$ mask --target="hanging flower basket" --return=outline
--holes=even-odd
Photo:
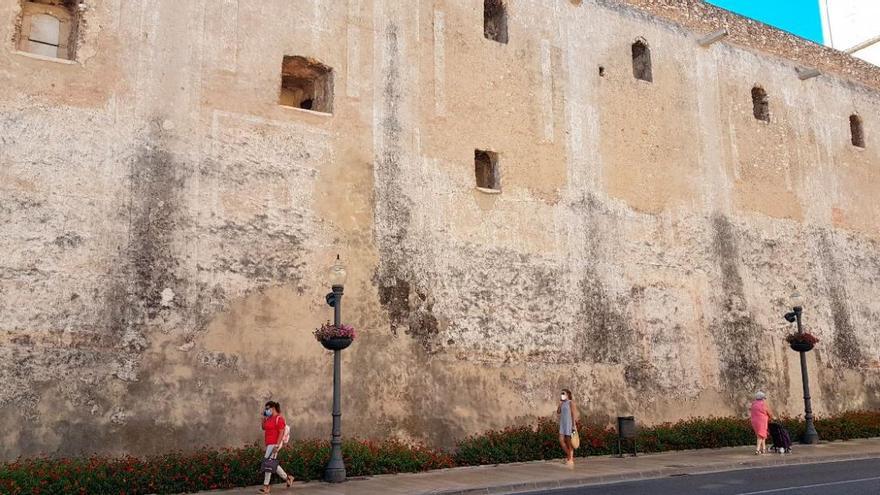
[[[819,341],[819,339],[813,335],[805,332],[806,333],[793,333],[786,336],[786,340],[792,349],[798,352],[809,352]]]
[[[320,341],[322,345],[327,349],[333,351],[342,350],[346,348],[351,345],[353,339],[341,337],[336,338],[331,338],[325,339]]]
[[[327,322],[313,332],[313,334],[316,338],[326,349],[335,351],[344,349],[351,345],[356,336],[355,330],[353,326],[344,324],[338,326],[338,327]]]
[[[799,352],[808,352],[812,350],[814,346],[811,344],[804,342],[796,342],[789,345],[794,351]]]

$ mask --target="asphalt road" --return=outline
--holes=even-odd
[[[656,479],[535,492],[530,492],[531,495],[727,495],[880,495],[880,459],[783,466],[696,475],[676,476]]]

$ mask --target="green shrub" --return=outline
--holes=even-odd
[[[641,450],[647,452],[654,452],[703,448],[716,448],[742,445],[754,443],[755,438],[748,420],[733,418],[692,418],[675,423],[664,423],[641,429],[638,436],[638,443]]]
[[[116,494],[177,493],[255,485],[263,481],[258,469],[265,449],[254,444],[243,448],[171,453],[143,458],[126,457],[114,459],[96,456],[84,458],[42,458],[22,459],[0,465],[0,493],[12,495],[87,494]],[[423,471],[447,467],[515,462],[561,458],[563,454],[558,441],[558,427],[555,421],[544,418],[532,425],[516,426],[467,437],[459,442],[453,453],[393,440],[373,441],[345,440],[342,447],[348,475],[353,476]],[[645,427],[638,429],[638,448],[643,452],[752,445],[755,439],[747,418],[695,418]],[[278,454],[284,469],[301,481],[321,479],[330,451],[328,442],[315,440],[292,441]],[[823,441],[845,440],[880,436],[880,411],[857,411],[816,419],[815,424]],[[612,454],[616,451],[616,432],[611,426],[579,421],[578,430],[581,439],[580,456]],[[804,421],[800,418],[781,418],[795,440],[804,432]]]
[[[874,411],[854,411],[852,412],[846,412],[836,416],[824,418],[817,418],[815,421],[816,430],[820,432],[820,438],[825,441],[838,440],[848,440],[856,438],[867,438],[880,436],[880,421],[877,420],[880,413]],[[802,422],[799,431],[802,435],[804,428]]]
[[[264,477],[258,471],[264,451],[260,446],[254,445],[236,449],[204,450],[188,453],[176,452],[140,459],[132,457],[113,459],[98,457],[71,459],[53,459],[47,458],[23,459],[0,465],[0,493],[12,495],[27,494],[118,494],[177,493],[255,485],[262,483]],[[370,441],[346,440],[343,444],[343,455],[349,476],[421,471],[452,466],[452,458],[446,453],[420,446],[410,446],[395,440],[376,442]],[[279,458],[285,470],[300,480],[320,479],[329,458],[330,447],[326,441],[306,440],[292,442],[279,452]]]
[[[456,465],[474,465],[561,458],[564,454],[559,444],[557,423],[548,419],[539,419],[535,425],[514,427],[467,437],[458,443],[455,455]],[[660,452],[674,450],[729,447],[755,444],[755,437],[748,419],[725,417],[698,417],[671,423],[665,423],[639,428],[637,436],[638,449],[642,452]],[[822,441],[845,440],[880,436],[880,411],[857,411],[816,419],[815,424]],[[575,453],[579,456],[602,455],[617,452],[617,437],[615,429],[609,426],[579,421],[578,430],[582,445]],[[799,438],[805,430],[804,420],[800,418],[778,418],[790,432],[793,440]]]

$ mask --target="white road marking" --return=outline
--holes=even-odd
[[[736,495],[755,495],[784,492],[792,490],[830,486],[837,485],[856,483],[875,480],[880,480],[880,477],[874,477],[870,478],[865,478],[859,479],[825,483],[817,484],[805,485],[783,488],[767,490],[748,492],[741,493]]]

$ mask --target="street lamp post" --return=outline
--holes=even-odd
[[[804,397],[806,430],[802,439],[802,443],[807,444],[815,444],[819,442],[818,434],[815,428],[811,404],[811,399],[809,385],[809,379],[806,358],[806,350],[799,350]],[[786,313],[785,318],[789,323],[796,322],[797,326],[798,334],[803,334],[802,321],[803,303],[800,294],[796,292],[791,296],[792,312]]]
[[[341,449],[342,442],[341,437],[341,352],[342,348],[334,348],[332,425],[331,448],[330,459],[324,471],[324,480],[328,482],[343,482],[346,478],[346,472]],[[341,302],[346,274],[345,269],[338,255],[336,261],[330,270],[330,279],[332,291],[326,295],[327,304],[334,308],[334,325],[338,328],[341,324]]]

